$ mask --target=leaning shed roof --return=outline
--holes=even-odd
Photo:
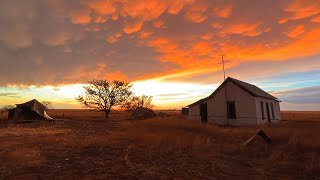
[[[21,104],[16,104],[17,107],[30,107],[31,108],[35,106],[39,106],[41,108],[45,109],[45,106],[41,103],[35,99],[32,100]]]
[[[222,88],[229,82],[231,82],[239,87],[251,95],[255,97],[260,97],[264,98],[277,100],[277,98],[264,91],[258,87],[254,85],[238,80],[230,77],[228,77],[211,95],[196,102],[189,105],[187,106],[190,107],[199,104],[215,96],[219,91]]]
[[[45,116],[45,113],[46,107],[41,103],[35,99],[32,100],[21,104],[16,104],[17,108],[28,108],[38,113],[39,115],[44,116]]]

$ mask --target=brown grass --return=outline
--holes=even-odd
[[[27,177],[33,179],[37,178],[76,179],[82,178],[87,179],[156,179],[161,178],[165,179],[172,178],[231,179],[237,178],[244,179],[289,179],[312,179],[320,176],[320,143],[318,133],[320,126],[320,122],[287,122],[275,125],[270,125],[258,127],[223,127],[186,120],[176,114],[169,117],[135,121],[127,120],[128,113],[112,113],[110,121],[97,120],[101,114],[85,111],[70,111],[66,113],[72,120],[61,121],[53,123],[10,124],[5,128],[0,128],[0,142],[0,179],[12,178],[23,179]],[[242,145],[245,141],[255,134],[261,128],[273,139],[271,146],[261,141],[257,141],[247,146]],[[86,115],[90,121],[73,119],[77,117],[85,119]]]
[[[320,121],[320,111],[281,111],[281,115],[283,120],[292,121]]]

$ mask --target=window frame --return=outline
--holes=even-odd
[[[236,105],[235,101],[227,101],[227,118],[230,119],[237,119]],[[234,104],[234,115],[231,115],[230,110],[230,104]]]

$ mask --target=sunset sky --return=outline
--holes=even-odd
[[[221,54],[225,54],[226,75],[255,85],[281,99],[281,110],[320,110],[320,0],[13,0],[0,0],[0,106],[19,103],[33,99],[52,101],[55,108],[81,108],[74,98],[83,92],[83,86],[88,80],[97,79],[113,80],[118,79],[132,82],[134,91],[137,95],[144,94],[153,96],[156,109],[180,108],[209,95],[224,81],[221,62]]]

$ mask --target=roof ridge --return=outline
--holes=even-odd
[[[208,96],[197,101],[187,106],[189,107],[198,104],[211,98],[215,96],[220,90],[223,87],[229,82],[231,82],[252,96],[265,98],[277,100],[277,98],[271,95],[257,86],[240,80],[230,77],[228,77],[228,78],[224,80],[222,84],[212,93]],[[252,88],[253,86],[253,90]]]

